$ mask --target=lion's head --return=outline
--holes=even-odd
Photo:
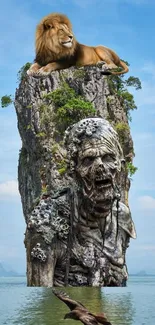
[[[36,32],[36,59],[41,65],[45,65],[52,61],[60,59],[63,57],[69,56],[73,54],[75,50],[76,45],[76,41],[73,34],[72,30],[72,26],[69,20],[64,14],[53,13],[45,17],[44,17],[37,27]]]

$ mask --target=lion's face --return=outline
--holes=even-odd
[[[69,27],[65,24],[56,23],[48,22],[48,26],[46,30],[45,31],[46,35],[50,41],[52,47],[53,43],[55,47],[59,47],[70,48],[74,45],[73,44],[74,39],[73,34],[69,29]]]
[[[73,35],[69,30],[69,29],[66,24],[63,24],[59,25],[51,29],[55,30],[54,34],[55,33],[57,29],[57,35],[59,44],[65,47],[70,48],[72,47],[73,43]]]
[[[55,62],[55,61],[65,57],[73,55],[75,51],[77,44],[75,37],[73,36],[71,24],[69,20],[65,15],[59,14],[51,14],[45,17],[44,17],[37,27],[36,32],[36,59],[38,63],[42,66],[44,66],[51,62]]]

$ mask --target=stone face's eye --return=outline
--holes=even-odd
[[[85,157],[82,162],[84,165],[88,165],[92,163],[94,161],[95,157],[91,157],[93,156],[89,157]]]
[[[108,154],[104,154],[106,155],[102,156],[102,161],[111,162],[113,162],[117,159],[113,156],[115,155]]]

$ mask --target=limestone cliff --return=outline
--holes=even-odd
[[[47,230],[49,221],[48,204],[47,206],[44,199],[49,200],[57,195],[57,191],[68,187],[71,180],[69,175],[66,173],[65,152],[62,141],[63,139],[63,131],[57,120],[56,111],[57,107],[55,98],[50,95],[52,92],[61,88],[66,84],[79,96],[85,100],[91,102],[95,110],[95,115],[107,119],[117,130],[117,126],[121,125],[125,125],[124,131],[119,133],[121,143],[126,161],[132,162],[133,154],[133,143],[128,125],[128,120],[126,112],[117,95],[111,91],[109,84],[109,76],[105,75],[103,67],[96,66],[81,68],[72,68],[64,70],[52,72],[49,76],[43,78],[27,77],[23,80],[16,91],[15,106],[17,114],[19,131],[22,141],[22,146],[19,158],[18,176],[19,186],[26,226],[25,244],[27,253],[27,275],[28,285],[54,285],[51,281],[53,270],[51,266],[54,261],[53,255],[49,253],[50,249],[50,234]],[[130,185],[127,169],[124,164],[121,176],[120,188],[121,190],[121,201],[128,206],[128,193]],[[33,209],[38,209],[45,204],[44,211],[44,225],[38,231],[36,224],[33,225],[29,218]],[[36,252],[40,252],[38,260]],[[105,286],[109,282],[105,280]],[[119,281],[114,285],[120,285]],[[82,282],[83,286],[88,283]],[[41,222],[38,217],[38,224]],[[68,208],[66,205],[66,215]],[[61,274],[61,266],[59,271]],[[78,284],[80,285],[80,279]]]

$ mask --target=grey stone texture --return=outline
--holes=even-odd
[[[80,222],[80,210],[75,211],[80,202],[79,198],[78,183],[73,175],[65,171],[66,151],[63,141],[63,137],[58,131],[54,116],[55,104],[45,96],[59,88],[64,81],[81,96],[92,103],[96,111],[96,116],[107,119],[113,127],[118,123],[124,123],[128,126],[128,120],[124,108],[116,94],[111,93],[108,80],[108,76],[103,66],[92,66],[81,68],[73,68],[52,72],[48,77],[33,77],[27,76],[20,84],[16,91],[15,106],[17,114],[19,131],[22,141],[22,146],[19,158],[18,176],[19,188],[26,225],[25,242],[27,261],[27,286],[61,286],[65,285],[74,286],[124,286],[128,277],[125,255],[131,237],[135,238],[135,231],[128,205],[128,193],[130,186],[130,182],[126,168],[122,166],[118,181],[119,192],[120,196],[119,202],[114,200],[111,209],[112,213],[102,219],[100,215],[99,221],[93,220],[84,225]],[[122,146],[125,161],[132,161],[133,155],[133,143],[129,128],[124,135]]]

